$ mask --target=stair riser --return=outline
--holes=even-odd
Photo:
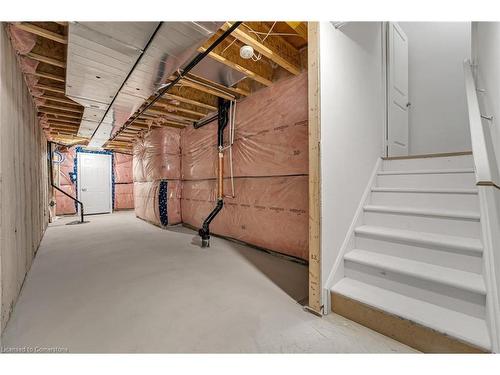
[[[388,313],[375,307],[360,302],[338,293],[332,292],[331,295],[332,307],[332,311],[382,334],[392,338],[425,353],[483,353],[488,351],[465,343],[455,339],[449,335],[390,313]]]
[[[476,238],[480,238],[480,226],[479,221],[429,216],[424,216],[375,212],[364,211],[364,223],[368,225],[372,225],[423,232],[427,232],[448,235],[469,237]]]
[[[377,175],[377,186],[382,187],[416,188],[475,188],[475,177],[474,173],[443,173],[441,174],[411,174]]]
[[[392,242],[358,235],[355,238],[355,247],[359,249],[363,249],[380,253],[424,262],[432,264],[480,274],[482,271],[482,257],[462,252],[454,252],[447,250],[441,250],[434,248],[429,248],[407,243]]]
[[[397,273],[392,271],[387,271],[382,269],[345,260],[344,267],[345,277],[351,278],[404,295],[431,303],[450,309],[483,319],[485,314],[485,296],[480,294],[460,289],[440,283],[435,282]]]
[[[378,205],[387,205],[399,207],[408,206],[418,208],[441,209],[445,209],[476,212],[479,213],[479,203],[477,194],[456,194],[434,193],[405,193],[383,192],[371,192],[371,204]]]
[[[397,160],[384,160],[382,164],[383,170],[411,170],[434,169],[447,169],[470,168],[474,166],[472,155],[465,155],[463,156],[450,157],[428,158],[409,159]]]

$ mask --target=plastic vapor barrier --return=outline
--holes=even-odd
[[[260,90],[237,104],[234,142],[232,148],[234,184],[234,198],[230,197],[231,191],[229,150],[225,151],[224,182],[224,207],[212,222],[210,228],[211,232],[302,259],[308,259],[308,150],[307,75],[302,74],[279,82],[270,87]],[[217,156],[216,140],[217,126],[215,121],[199,129],[185,128],[182,134],[182,168],[183,188],[181,205],[183,222],[198,228],[215,205]],[[226,128],[224,138],[227,145],[229,140],[229,129]]]
[[[235,198],[224,198],[224,207],[212,222],[210,227],[211,232],[243,241],[261,247],[303,259],[308,259],[308,221],[307,198],[308,180],[307,176],[287,176],[283,177],[242,178],[235,179]],[[182,218],[184,222],[199,228],[215,204],[216,180],[211,180],[183,181],[182,202]]]
[[[133,156],[134,205],[136,216],[156,225],[163,226],[181,223],[181,207],[180,202],[182,185],[180,179],[181,160],[180,151],[180,129],[164,127],[151,130],[133,144]]]
[[[70,149],[65,152],[61,152],[60,154],[64,160],[59,164],[59,187],[71,196],[76,197],[76,185],[72,181],[69,174],[72,173],[74,169],[75,149]],[[56,215],[76,214],[76,209],[74,201],[57,190],[55,191],[56,207]],[[56,163],[53,170],[57,171]],[[55,162],[59,158],[54,157]]]
[[[136,216],[153,224],[160,226],[172,225],[181,223],[181,208],[180,204],[181,190],[181,181],[177,180],[158,180],[149,182],[134,182],[134,205]]]
[[[117,210],[130,209],[134,208],[133,187],[133,182],[132,155],[121,154],[119,153],[114,153],[113,161],[114,163],[114,172],[115,194],[114,209]]]
[[[308,141],[307,73],[286,79],[258,91],[237,103],[234,142],[232,146],[232,168],[234,179],[230,180],[231,166],[228,147],[224,152],[224,207],[210,225],[211,233],[233,238],[250,244],[302,259],[308,259]],[[133,166],[135,211],[138,217],[158,225],[165,225],[165,210],[168,224],[183,222],[198,228],[216,204],[217,136],[217,121],[197,129],[190,126],[181,130],[166,127],[152,130],[134,144]],[[225,128],[224,143],[229,145],[229,126]],[[234,198],[232,189],[234,183]]]

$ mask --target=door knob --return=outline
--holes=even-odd
[[[408,108],[412,105],[411,104],[409,101],[406,105],[407,109]]]
[[[82,192],[86,192],[87,190],[87,188],[82,188],[82,190],[81,188]]]

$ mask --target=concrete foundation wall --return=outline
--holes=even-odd
[[[14,307],[25,277],[31,265],[48,222],[48,198],[46,140],[41,128],[38,126],[36,110],[18,65],[14,51],[6,34],[4,24],[0,24],[0,266],[0,282],[1,330],[3,331]]]

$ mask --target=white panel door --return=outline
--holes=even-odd
[[[390,22],[388,23],[387,64],[388,109],[387,128],[388,156],[401,156],[408,155],[409,151],[408,146],[408,116],[409,105],[408,90],[408,38],[398,24]]]
[[[78,196],[84,206],[84,214],[108,213],[112,211],[112,200],[111,155],[103,154],[84,153],[78,152]]]

